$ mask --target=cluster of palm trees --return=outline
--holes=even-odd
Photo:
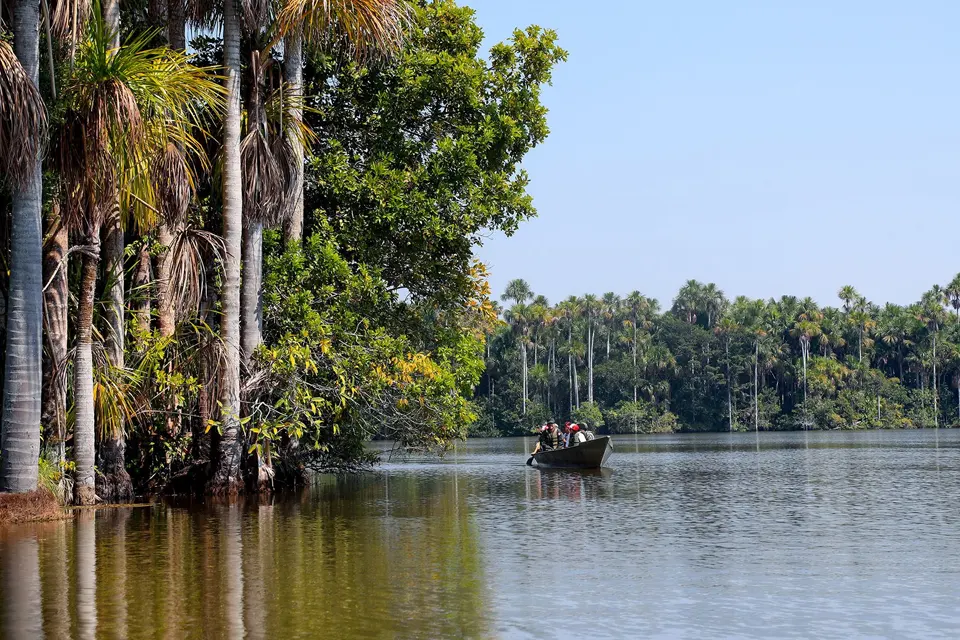
[[[41,431],[64,465],[69,440],[75,502],[130,498],[131,486],[123,461],[129,422],[135,413],[165,413],[168,430],[177,431],[186,416],[182,388],[198,388],[199,434],[214,426],[208,489],[216,493],[239,490],[243,454],[241,383],[260,341],[263,225],[284,225],[287,242],[297,243],[302,235],[304,155],[314,137],[303,124],[302,48],[346,41],[359,58],[397,49],[403,37],[408,8],[399,0],[289,0],[276,4],[247,0],[219,3],[150,2],[146,24],[122,24],[119,0],[87,1],[14,0],[4,5],[2,18],[14,45],[0,39],[0,142],[5,146],[0,175],[10,198],[9,279],[5,312],[6,332],[0,477],[2,490],[21,492],[37,489]],[[187,21],[206,31],[222,26],[223,67],[198,67],[186,52]],[[156,360],[163,361],[142,384],[162,382],[170,393],[160,399],[155,385],[145,407],[132,407],[127,396],[137,370]],[[198,184],[210,180],[212,197],[202,204],[197,201]]]
[[[778,300],[728,299],[715,285],[689,280],[679,291],[668,311],[661,313],[657,302],[634,291],[624,299],[612,293],[570,298],[553,307],[520,279],[510,282],[502,298],[511,305],[503,314],[505,325],[488,336],[486,374],[477,398],[487,409],[483,417],[503,432],[514,432],[548,414],[575,412],[581,407],[581,387],[587,387],[586,403],[611,416],[628,404],[646,403],[678,415],[680,429],[850,428],[878,426],[935,426],[960,420],[960,274],[946,286],[935,286],[912,305],[874,305],[849,285],[839,289],[840,307],[820,306],[810,298],[782,297]]]

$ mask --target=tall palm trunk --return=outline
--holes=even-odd
[[[579,389],[579,379],[576,366],[576,358],[573,361],[573,369],[574,391],[574,396],[576,410],[580,408]]]
[[[48,241],[45,248],[44,261],[44,282],[48,282],[43,295],[43,322],[46,336],[47,364],[43,373],[42,407],[42,422],[44,434],[49,447],[56,447],[58,462],[62,465],[65,461],[66,418],[67,400],[66,368],[68,347],[68,276],[67,271],[68,231],[60,215],[59,201],[55,197],[48,225]]]
[[[157,326],[161,336],[170,337],[175,333],[176,321],[170,279],[172,264],[172,248],[176,235],[177,228],[162,219],[158,226],[157,239],[162,249],[156,260]],[[185,28],[185,4],[183,0],[168,0],[167,11],[168,18],[167,31],[167,39],[171,49],[177,51],[186,51]]]
[[[104,315],[107,328],[104,338],[105,351],[111,366],[118,369],[125,368],[124,350],[125,324],[124,320],[125,300],[124,269],[124,238],[119,207],[114,194],[114,211],[106,219],[102,232],[102,248],[105,265],[107,295],[108,299]],[[102,433],[100,453],[100,473],[97,477],[98,483],[98,495],[107,502],[124,501],[132,498],[132,485],[129,475],[125,469],[125,438],[122,422],[113,433]],[[120,22],[119,0],[104,0],[103,7],[104,21],[111,34],[111,46],[117,49],[120,45],[119,30]]]
[[[732,405],[731,376],[730,371],[729,336],[725,341],[726,369],[727,394],[728,408],[728,421],[729,431],[733,432]]]
[[[259,221],[248,220],[244,226],[243,235],[243,276],[241,284],[241,356],[244,367],[249,367],[253,354],[262,341],[262,308],[263,254],[262,250],[263,226]]]
[[[634,319],[632,352],[633,368],[633,402],[637,404],[638,398],[638,394],[637,356],[638,346],[637,342],[638,338],[637,331],[637,322],[638,320],[635,315]]]
[[[240,432],[240,268],[242,236],[242,194],[240,152],[241,129],[240,112],[240,27],[237,2],[224,2],[223,30],[224,64],[226,75],[227,100],[223,135],[222,200],[223,236],[225,248],[224,275],[222,299],[221,334],[224,351],[224,358],[221,385],[221,430],[213,471],[208,490],[220,493],[233,493],[240,489],[240,467],[243,443]]]
[[[526,415],[527,395],[527,378],[528,374],[527,367],[527,358],[526,343],[521,335],[521,347],[522,369],[522,415]]]
[[[249,368],[253,354],[262,342],[262,303],[263,257],[262,247],[263,235],[263,222],[254,216],[246,215],[243,233],[241,296],[241,359],[245,368]],[[267,127],[264,102],[266,93],[265,78],[261,70],[256,70],[251,66],[251,76],[247,108],[248,136],[253,132],[261,136]],[[248,209],[253,211],[255,203],[247,201]],[[245,176],[245,180],[256,180],[257,176]],[[249,190],[245,196],[250,197]]]
[[[40,436],[42,372],[42,220],[41,212],[42,178],[39,158],[37,158],[31,175],[25,184],[12,195],[10,273],[7,306],[6,349],[3,396],[2,430],[0,434],[0,490],[25,492],[37,489]],[[39,62],[39,3],[35,0],[17,0],[13,10],[14,49],[17,57],[31,81],[37,85]]]
[[[287,243],[298,242],[302,239],[304,220],[304,202],[303,198],[304,176],[304,151],[299,137],[295,132],[295,122],[291,122],[288,128],[288,141],[293,152],[293,160],[294,172],[292,177],[294,198],[290,208],[285,226],[285,238]],[[303,74],[302,45],[302,28],[293,30],[284,40],[284,73],[294,105],[291,111],[292,118],[296,120],[302,118],[302,106],[298,100],[302,94]]]
[[[938,404],[937,365],[937,331],[935,328],[933,343],[933,406],[935,427],[939,427]]]
[[[759,368],[759,340],[755,344],[754,384],[754,402],[755,424],[755,431],[759,431],[759,415],[758,402]]]
[[[95,450],[94,440],[95,428],[95,415],[93,389],[92,328],[99,255],[99,246],[95,244],[87,248],[89,253],[83,255],[81,282],[77,318],[74,393],[75,414],[73,446],[75,467],[74,500],[77,505],[92,505],[95,501],[95,481],[94,472]],[[99,229],[95,229],[89,238],[96,239],[99,235]]]
[[[152,302],[150,292],[152,277],[151,256],[145,244],[140,249],[137,261],[137,266],[131,288],[136,292],[134,296],[135,300],[133,314],[136,321],[137,330],[138,334],[147,334],[151,328],[151,312]]]
[[[593,404],[594,400],[593,374],[594,336],[592,321],[588,315],[588,352],[587,356],[588,366],[588,402]]]
[[[572,320],[568,328],[568,370],[569,388],[570,410],[572,414],[574,407],[574,372],[572,346]]]
[[[807,364],[809,349],[809,339],[801,342],[802,351],[803,367],[804,398],[804,411],[806,414],[807,402],[807,391],[808,387],[807,382]]]

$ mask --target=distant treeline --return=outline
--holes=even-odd
[[[715,285],[689,280],[679,291],[669,309],[662,311],[658,302],[635,291],[624,298],[612,293],[571,297],[555,305],[534,294],[524,280],[512,280],[501,300],[511,305],[502,312],[503,323],[486,338],[486,370],[475,394],[480,416],[471,433],[478,435],[523,434],[546,418],[572,416],[610,433],[691,431],[904,428],[955,426],[960,420],[960,274],[946,287],[935,285],[911,306],[873,304],[848,285],[839,290],[839,307],[821,307],[810,298],[782,297],[778,300],[728,299]]]

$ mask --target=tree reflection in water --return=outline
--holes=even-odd
[[[0,538],[3,637],[214,638],[330,637],[334,638],[491,637],[490,618],[480,547],[461,484],[475,480],[443,475],[428,479],[382,473],[320,480],[312,489],[279,499],[210,506],[83,510],[71,521],[7,531]]]

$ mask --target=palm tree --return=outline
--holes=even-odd
[[[118,48],[112,47],[114,34],[95,11],[64,94],[71,97],[64,118],[60,144],[60,162],[66,188],[68,225],[85,239],[77,316],[74,405],[75,500],[80,504],[92,504],[95,497],[94,458],[95,409],[92,343],[94,302],[98,267],[100,231],[108,212],[118,207],[133,214],[143,224],[147,224],[155,194],[151,164],[158,153],[173,141],[199,149],[189,132],[203,120],[202,109],[218,103],[220,88],[209,71],[189,64],[184,54],[164,49],[148,49],[148,36],[139,36]],[[106,460],[105,483],[130,483],[123,469],[122,447]],[[100,424],[101,434],[118,441],[122,436],[122,424]]]
[[[688,280],[679,291],[673,303],[673,311],[677,316],[685,318],[688,323],[692,324],[697,321],[697,313],[703,306],[702,284],[696,280]]]
[[[593,370],[594,348],[595,331],[594,324],[594,318],[597,316],[600,309],[600,302],[593,294],[587,294],[582,299],[582,312],[586,321],[587,339],[588,391],[588,402],[593,404],[594,400]]]
[[[875,325],[871,317],[868,304],[865,298],[861,296],[856,299],[854,307],[848,311],[849,318],[853,322],[857,329],[858,335],[858,362],[862,362],[865,336]]]
[[[932,374],[934,423],[938,428],[938,391],[937,358],[937,340],[941,323],[942,323],[944,292],[937,284],[932,289],[924,294],[917,309],[916,318],[925,324],[932,337]]]
[[[299,242],[303,236],[304,204],[303,192],[304,182],[304,149],[298,134],[297,122],[302,122],[303,116],[302,100],[303,86],[303,57],[302,53],[303,37],[302,25],[298,25],[291,27],[283,41],[284,57],[284,74],[288,89],[288,93],[293,105],[292,117],[287,124],[287,141],[292,153],[291,165],[293,169],[291,190],[293,197],[289,203],[284,230],[287,243]]]
[[[520,347],[522,380],[522,415],[526,415],[528,392],[528,366],[527,351],[528,333],[530,328],[531,314],[530,307],[521,303],[517,303],[506,312],[505,318],[516,336]]]
[[[791,330],[791,335],[798,338],[801,348],[803,372],[804,410],[806,412],[807,404],[807,368],[810,351],[811,341],[821,334],[819,323],[822,319],[822,314],[814,310],[802,312]]]
[[[611,336],[613,335],[620,310],[621,304],[621,298],[612,292],[606,292],[602,298],[602,315],[605,323],[604,327],[606,336],[606,352],[605,359],[609,360],[610,356]]]
[[[29,0],[18,0],[13,7],[14,51],[6,42],[0,43],[0,89],[5,97],[0,102],[0,143],[4,150],[0,166],[0,176],[12,187],[12,207],[4,385],[4,402],[0,442],[0,491],[27,492],[37,488],[40,438],[42,371],[41,366],[42,336],[42,219],[41,215],[42,177],[40,166],[40,151],[46,127],[46,112],[37,87],[39,68],[39,3]]]
[[[241,486],[240,469],[243,444],[240,434],[240,281],[242,237],[243,191],[240,153],[241,131],[241,63],[240,54],[241,32],[238,2],[225,1],[223,5],[223,42],[226,96],[226,106],[223,123],[221,161],[222,234],[225,252],[224,269],[221,297],[221,326],[220,335],[224,350],[220,384],[220,435],[212,473],[208,489],[215,492],[230,493],[238,492]]]
[[[707,329],[711,328],[715,320],[720,317],[727,303],[727,301],[722,291],[717,288],[716,284],[712,283],[707,283],[702,289],[700,294],[704,310],[706,311],[707,317]]]
[[[728,416],[728,427],[730,432],[733,432],[732,386],[730,344],[733,337],[741,328],[731,316],[725,314],[718,322],[714,328],[714,333],[720,337],[724,345],[725,363],[725,373],[727,392]]]
[[[956,314],[956,323],[960,325],[960,273],[958,273],[944,290],[944,294],[947,296],[948,302],[953,308]]]
[[[852,285],[845,285],[839,290],[837,295],[843,302],[844,312],[849,313],[852,308],[852,302],[860,298],[860,295]]]
[[[511,301],[515,304],[523,304],[528,300],[533,299],[534,295],[526,281],[522,279],[514,279],[508,283],[504,293],[500,299],[504,301]]]
[[[655,312],[656,302],[648,299],[638,291],[633,291],[626,297],[625,304],[630,316],[626,323],[632,331],[631,347],[633,371],[633,402],[638,402],[638,373],[639,332],[641,325],[646,331],[651,324],[647,314]]]

